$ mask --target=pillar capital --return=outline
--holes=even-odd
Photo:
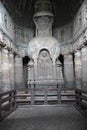
[[[67,54],[66,55],[65,53],[64,58],[70,58],[74,55],[71,53]]]
[[[77,50],[79,51],[75,52],[74,56],[75,54],[75,62],[76,66],[77,64],[81,65],[81,50]]]
[[[64,64],[68,64],[66,63],[71,64],[72,64],[73,60],[73,55],[71,54],[67,54],[69,55],[64,55]]]
[[[77,50],[74,54],[76,54],[74,55],[78,57],[80,54],[81,56],[81,50]]]
[[[2,48],[2,53],[6,54],[10,53],[9,52],[7,48]]]
[[[84,46],[81,50],[82,54],[86,54],[85,53],[87,54],[87,46]]]
[[[9,52],[9,54],[15,54],[14,50],[10,49]]]
[[[85,46],[81,49],[81,53],[82,61],[85,60],[83,61],[87,61],[87,46]]]

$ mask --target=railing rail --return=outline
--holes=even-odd
[[[87,88],[86,90],[84,89],[85,90],[81,89],[77,89],[75,90],[76,96],[76,102],[75,107],[85,116],[87,116]]]
[[[42,87],[43,88],[32,88],[29,90],[27,90],[27,94],[25,91],[20,92],[22,91],[18,91],[16,97],[17,95],[17,103],[21,105],[24,104],[22,105],[26,104],[24,105],[29,104],[33,105],[38,104],[60,104],[58,105],[62,104],[60,105],[64,104],[66,105],[70,104],[68,105],[72,104],[72,106],[75,102],[75,93],[74,88],[64,88],[56,87],[58,88],[50,87],[46,88]]]
[[[16,97],[16,90],[10,90],[12,91],[2,92],[0,94],[0,120],[1,120],[3,119],[7,116],[17,108]]]

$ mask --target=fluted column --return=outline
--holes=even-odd
[[[23,66],[22,57],[21,57],[18,55],[16,55],[15,58],[15,83],[16,87],[15,85],[16,89],[20,89],[20,90],[25,88],[23,78]]]
[[[87,88],[87,47],[86,45],[83,49],[82,47],[81,53],[82,67],[82,87]]]
[[[1,57],[1,46],[0,49],[0,91],[2,91],[2,87],[1,80],[1,73],[2,69],[1,71],[2,65],[1,67],[2,62],[1,64],[2,57],[1,59],[2,55]]]
[[[14,89],[15,85],[14,80],[14,52],[10,51],[9,56],[9,67],[10,79],[10,83],[11,89]]]
[[[65,87],[74,87],[74,74],[73,61],[73,56],[70,54],[66,55],[64,55],[64,77],[65,83]]]
[[[81,70],[82,66],[81,59],[81,51],[77,51],[75,54],[75,62],[74,60],[75,64],[75,72],[76,86],[77,88],[81,88]]]
[[[10,84],[9,71],[9,53],[7,49],[3,48],[2,49],[2,90],[5,91],[11,90]]]

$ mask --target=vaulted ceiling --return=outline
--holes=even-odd
[[[28,27],[30,27],[34,25],[32,19],[33,14],[34,10],[34,0],[1,0],[13,18],[16,23],[23,26]],[[79,8],[81,5],[83,1],[84,0],[51,0],[53,4],[54,8],[55,6],[54,11],[55,15],[54,26],[58,26],[57,27],[65,24],[71,21]]]

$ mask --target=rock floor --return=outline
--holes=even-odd
[[[0,122],[0,130],[87,130],[87,118],[82,116],[74,107],[66,107],[50,106],[27,106],[25,106],[20,107],[14,112],[4,120],[5,121]]]

